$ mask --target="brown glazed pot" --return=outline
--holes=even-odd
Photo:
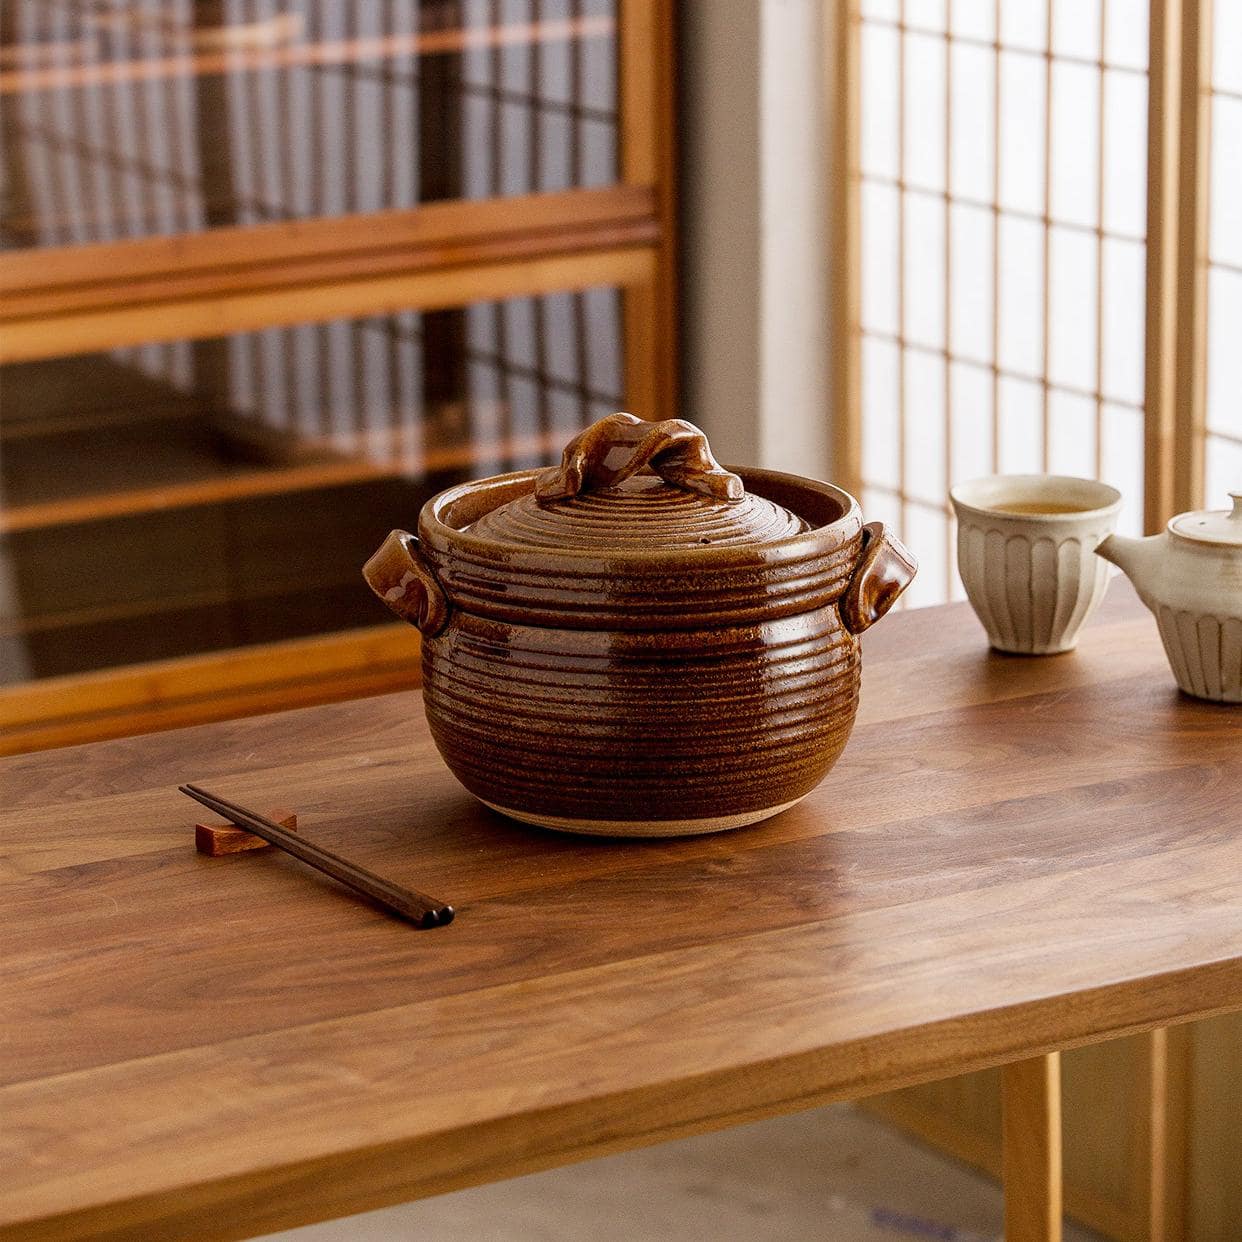
[[[619,413],[592,425],[568,446],[559,469],[514,473],[452,487],[428,501],[420,513],[418,538],[395,530],[363,569],[372,590],[423,633],[424,704],[434,740],[450,769],[471,793],[505,815],[549,828],[608,835],[667,836],[715,831],[756,822],[797,803],[823,778],[845,746],[856,712],[860,670],[859,634],[887,611],[915,574],[915,559],[878,522],[864,526],[854,498],[830,484],[765,470],[725,471],[714,461],[701,432],[681,419],[653,424]]]

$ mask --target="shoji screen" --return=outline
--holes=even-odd
[[[1048,471],[1105,478],[1127,496],[1122,528],[1138,533],[1142,521],[1145,246],[1148,60],[1147,0],[858,0],[859,183],[862,477],[866,512],[893,523],[918,552],[924,568],[908,599],[924,604],[959,595],[947,493],[952,481],[993,472]]]
[[[1212,60],[1209,111],[1210,136],[1209,183],[1207,365],[1205,501],[1210,508],[1227,507],[1227,491],[1242,491],[1242,4],[1237,0],[1216,0],[1211,40]]]

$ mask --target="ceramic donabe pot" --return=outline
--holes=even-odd
[[[858,635],[886,612],[915,574],[915,560],[878,522],[864,526],[853,497],[829,484],[764,470],[724,471],[713,459],[701,431],[677,419],[654,425],[620,413],[589,427],[568,446],[559,469],[516,473],[454,487],[429,500],[420,514],[418,538],[395,530],[365,567],[366,580],[385,603],[423,633],[424,704],[433,737],[451,771],[473,795],[507,816],[550,828],[609,835],[670,836],[734,828],[772,816],[809,794],[840,754],[854,721],[860,672]]]

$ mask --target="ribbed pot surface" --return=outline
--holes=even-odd
[[[703,820],[702,831],[760,817],[804,796],[822,779],[845,745],[856,711],[859,680],[859,642],[842,625],[835,606],[769,622],[701,631],[595,632],[508,624],[459,612],[443,635],[423,646],[424,702],[433,737],[451,770],[467,789],[486,802],[537,822],[568,821],[567,826],[619,821],[637,826]]]

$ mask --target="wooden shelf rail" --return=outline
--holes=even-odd
[[[339,65],[402,56],[462,52],[473,48],[523,45],[613,36],[617,24],[606,14],[565,19],[396,34],[264,48],[245,47],[168,56],[73,65],[20,68],[0,72],[0,95],[35,91],[78,88],[180,77],[305,66]]]

